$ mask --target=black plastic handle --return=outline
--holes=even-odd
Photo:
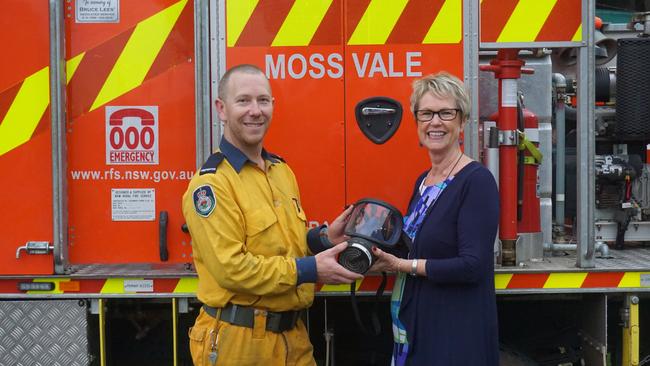
[[[168,211],[161,211],[159,214],[159,255],[161,261],[167,261],[169,257],[167,246],[167,238],[168,216]]]

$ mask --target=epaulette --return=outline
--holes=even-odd
[[[286,163],[286,161],[281,157],[280,156],[273,153],[267,152],[269,157],[276,159],[284,163]]]
[[[224,159],[224,154],[219,151],[210,156],[203,165],[200,170],[199,174],[201,175],[211,173],[216,173],[217,168],[221,163]]]

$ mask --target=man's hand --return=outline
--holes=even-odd
[[[335,245],[345,241],[350,238],[344,234],[345,227],[349,219],[354,207],[353,205],[349,205],[328,227],[327,234],[330,242]]]
[[[362,279],[363,275],[347,270],[338,263],[337,258],[338,254],[348,247],[347,243],[343,243],[340,245],[336,245],[329,249],[319,253],[315,256],[317,269],[317,283],[332,284],[351,283],[358,279]]]
[[[399,272],[400,264],[404,260],[397,257],[393,255],[383,251],[375,246],[373,246],[372,250],[376,260],[370,269],[371,272]]]

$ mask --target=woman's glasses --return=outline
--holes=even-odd
[[[454,119],[457,115],[459,109],[442,109],[438,111],[434,111],[426,109],[421,110],[415,110],[415,116],[418,122],[427,122],[432,120],[437,113],[440,120],[445,121],[450,121]]]

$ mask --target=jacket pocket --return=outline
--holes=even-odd
[[[207,365],[206,361],[207,359],[210,345],[209,344],[209,340],[206,340],[206,335],[208,332],[208,328],[198,327],[194,326],[189,329],[189,346],[194,366],[198,366]]]
[[[297,217],[302,221],[306,223],[307,221],[307,219],[304,211],[300,206],[297,200],[294,200],[294,210]]]
[[[258,234],[267,229],[276,223],[278,219],[275,213],[272,208],[267,206],[255,209],[251,211],[244,214],[246,222],[246,233],[247,237],[251,237]]]

